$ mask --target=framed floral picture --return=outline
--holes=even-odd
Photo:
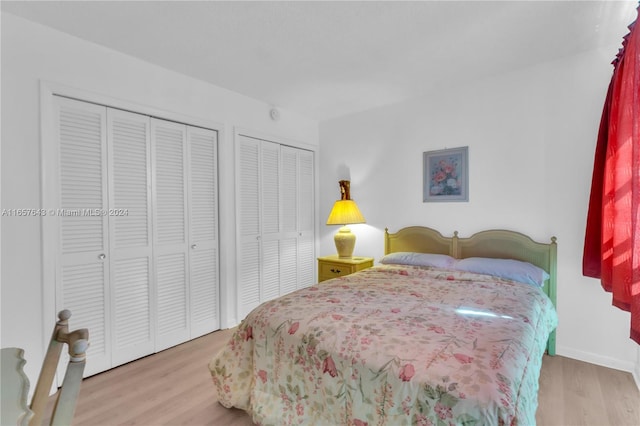
[[[469,201],[468,156],[468,147],[457,148],[423,152],[423,202],[444,202]]]

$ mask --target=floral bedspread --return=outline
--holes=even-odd
[[[246,410],[257,424],[357,425],[534,425],[540,369],[548,335],[557,325],[557,317],[551,301],[540,289],[533,286],[472,273],[393,265],[380,265],[345,277],[333,279],[263,304],[249,314],[223,349],[210,361],[209,366],[220,404]]]

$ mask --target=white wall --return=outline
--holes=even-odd
[[[637,362],[637,347],[629,338],[629,314],[611,306],[611,296],[603,291],[598,281],[581,276],[582,249],[596,138],[601,111],[612,70],[610,63],[619,46],[608,49],[595,51],[461,86],[445,87],[424,97],[321,123],[320,189],[320,221],[327,217],[333,201],[338,198],[338,179],[350,178],[352,193],[368,223],[350,226],[358,238],[355,251],[356,255],[380,257],[383,253],[383,231],[387,226],[392,233],[405,226],[418,224],[433,227],[448,237],[457,229],[463,237],[484,229],[503,228],[522,232],[547,243],[552,235],[558,238],[558,301],[559,323],[557,338],[558,354],[633,372]],[[422,152],[460,146],[469,146],[470,201],[463,203],[422,203]],[[321,226],[320,256],[335,252],[332,237],[337,228]]]
[[[45,81],[94,93],[98,96],[121,100],[153,110],[220,124],[222,132],[219,147],[220,169],[220,212],[221,284],[224,296],[222,325],[235,325],[235,216],[233,155],[234,129],[240,128],[279,140],[318,147],[318,123],[282,109],[281,118],[276,123],[269,118],[269,105],[156,66],[11,15],[2,13],[2,208],[47,208],[41,205],[40,112],[40,82]],[[29,361],[25,368],[33,384],[44,352],[44,342],[50,334],[56,317],[44,318],[42,313],[53,301],[43,299],[43,287],[53,285],[51,277],[42,277],[41,224],[38,218],[2,217],[1,347],[16,346],[24,348]]]
[[[635,381],[638,388],[640,389],[640,347],[638,348],[637,349],[637,359],[635,368],[634,373],[633,371]]]

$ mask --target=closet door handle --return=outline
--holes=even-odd
[[[192,244],[191,247],[191,249],[194,249],[198,246],[196,244]]]
[[[97,257],[101,260],[104,260],[106,257],[107,256],[103,253],[104,254],[101,254]]]

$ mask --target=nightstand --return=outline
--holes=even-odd
[[[338,255],[331,255],[318,258],[318,264],[319,282],[338,277],[348,275],[353,273],[373,266],[374,259],[369,257],[338,258]]]

